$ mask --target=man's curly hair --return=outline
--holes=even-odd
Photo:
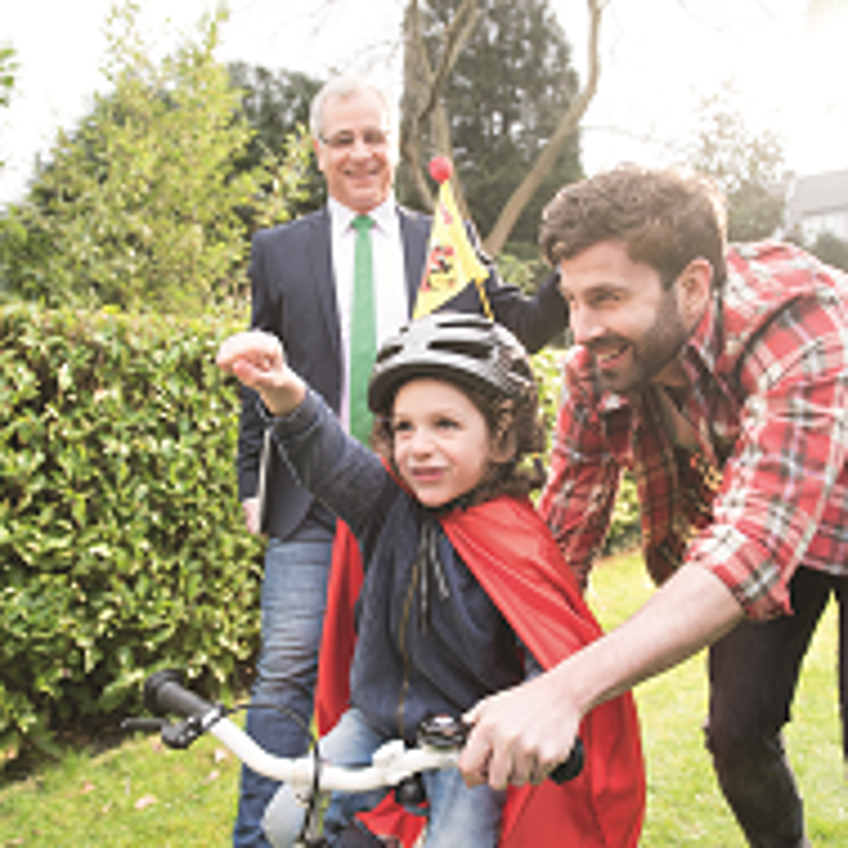
[[[539,242],[546,260],[554,267],[564,259],[571,258],[599,242],[613,240],[625,242],[630,259],[657,269],[664,287],[668,288],[691,261],[703,257],[713,266],[713,286],[721,286],[726,276],[726,216],[723,198],[716,185],[704,175],[677,169],[649,169],[627,164],[562,188],[543,211]]]

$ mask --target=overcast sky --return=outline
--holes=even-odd
[[[602,73],[598,93],[583,123],[584,168],[590,173],[625,160],[661,165],[680,160],[694,135],[701,98],[717,92],[723,83],[733,81],[752,131],[770,127],[782,135],[788,167],[802,174],[848,168],[848,50],[848,0],[815,0],[837,11],[821,26],[811,27],[806,14],[809,0],[609,0],[602,22]],[[10,109],[0,110],[0,158],[8,163],[0,172],[0,203],[19,198],[37,155],[46,155],[59,126],[70,128],[90,106],[93,93],[108,88],[100,70],[105,55],[103,31],[112,0],[0,0],[0,45],[14,47],[20,67]],[[334,69],[368,71],[397,88],[401,0],[230,0],[231,17],[224,27],[219,57],[324,76]],[[182,34],[192,36],[202,15],[216,8],[216,0],[139,0],[148,41],[164,54],[171,51]],[[574,50],[574,65],[582,77],[585,69],[585,0],[551,0]]]

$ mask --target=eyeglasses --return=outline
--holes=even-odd
[[[352,149],[356,145],[357,134],[350,131],[343,130],[329,137],[320,136],[320,141],[332,150],[343,151]],[[385,146],[388,142],[388,133],[384,130],[376,128],[367,128],[359,136],[366,147],[372,149]]]

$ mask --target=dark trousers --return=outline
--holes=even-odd
[[[744,621],[709,650],[710,706],[706,737],[719,785],[750,845],[756,848],[798,848],[809,845],[805,835],[802,800],[783,747],[782,728],[789,721],[802,661],[831,593],[836,596],[840,615],[840,690],[843,724],[846,713],[846,642],[848,638],[848,577],[836,577],[801,567],[789,583],[794,614],[764,622]]]

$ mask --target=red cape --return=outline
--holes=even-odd
[[[548,529],[529,502],[503,497],[465,510],[456,510],[440,520],[449,540],[534,656],[548,669],[603,633],[583,598]],[[586,848],[628,848],[637,846],[644,814],[645,782],[637,716],[630,693],[599,706],[585,717],[579,730],[587,754],[582,774],[561,787],[547,780],[542,786],[511,789],[504,812],[500,848],[554,848],[571,843]],[[363,578],[358,546],[347,528],[340,522],[335,547],[321,655],[316,705],[320,733],[328,731],[348,706],[349,667],[353,652],[352,609]],[[397,807],[387,799],[367,821],[377,833],[390,833]],[[420,819],[413,818],[397,833],[410,846],[420,828]]]

